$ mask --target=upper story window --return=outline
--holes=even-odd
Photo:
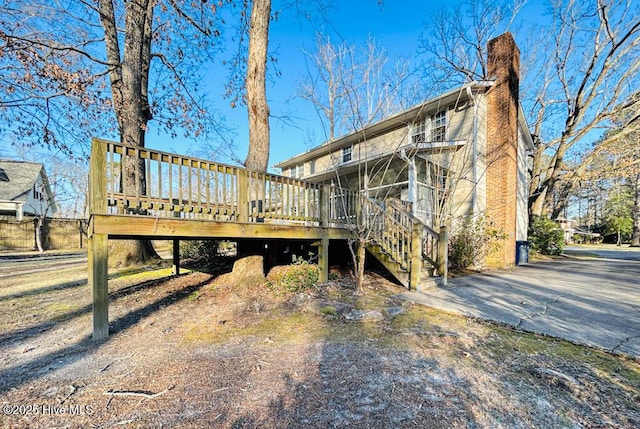
[[[40,201],[44,201],[45,200],[44,195],[34,184],[33,193],[33,198],[36,200]]]
[[[351,161],[352,159],[352,152],[353,146],[349,146],[342,149],[342,163],[346,163]]]
[[[296,166],[292,166],[290,169],[290,177],[295,178],[300,178],[303,176],[304,172],[304,166],[305,165],[301,164]]]
[[[0,168],[0,181],[7,182],[11,181],[10,180],[7,174],[3,168]]]
[[[429,142],[439,142],[446,141],[447,137],[447,110],[443,110],[413,126],[410,131],[410,140],[411,144],[417,144]]]
[[[412,127],[411,132],[411,143],[414,144],[424,143],[426,140],[425,136],[426,126],[426,122],[422,122]]]
[[[431,141],[437,142],[441,142],[446,141],[447,118],[447,114],[446,109],[437,113],[432,117],[431,128]]]

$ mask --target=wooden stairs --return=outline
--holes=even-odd
[[[394,278],[407,288],[418,291],[433,287],[446,285],[446,252],[447,234],[445,229],[438,234],[404,209],[391,204],[384,206],[374,199],[366,199],[363,203],[363,224],[367,235],[366,248],[370,255],[376,258]]]

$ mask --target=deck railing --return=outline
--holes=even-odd
[[[93,139],[91,169],[92,196],[91,211],[95,214],[122,214],[159,217],[172,217],[235,222],[281,222],[319,225],[323,223],[323,212],[325,226],[340,226],[355,219],[355,192],[331,186],[317,184],[298,179],[244,169],[240,167],[109,141]],[[329,206],[323,211],[323,201]],[[322,196],[323,192],[327,194],[326,200]]]
[[[424,225],[407,211],[393,204],[383,205],[359,193],[327,184],[318,184],[298,179],[244,169],[240,167],[103,140],[93,139],[90,171],[90,214],[111,214],[208,220],[227,222],[262,222],[330,227],[340,227],[367,232],[369,240],[377,244],[407,271],[417,272],[425,261],[442,273],[446,271],[446,237]]]
[[[363,195],[361,204],[363,221],[367,227],[368,239],[381,247],[384,252],[388,254],[404,269],[408,271],[421,270],[424,262],[438,271],[439,275],[445,277],[447,273],[447,261],[446,257],[448,236],[446,228],[442,228],[439,233],[424,224],[405,209],[394,204],[383,205]]]

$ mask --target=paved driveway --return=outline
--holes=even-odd
[[[422,293],[408,292],[402,294],[407,298],[426,305],[475,317],[498,321],[526,330],[567,339],[574,342],[640,358],[640,260],[623,260],[587,258],[542,262],[519,266],[509,271],[497,271],[449,280],[449,286],[432,289]]]

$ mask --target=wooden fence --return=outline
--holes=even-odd
[[[46,250],[67,249],[80,249],[86,247],[87,239],[87,221],[79,219],[47,219],[42,232],[43,236],[43,245]],[[26,218],[21,221],[16,221],[10,218],[2,218],[0,221],[0,250],[14,250],[21,251],[37,249],[36,240],[36,220],[33,218]]]

